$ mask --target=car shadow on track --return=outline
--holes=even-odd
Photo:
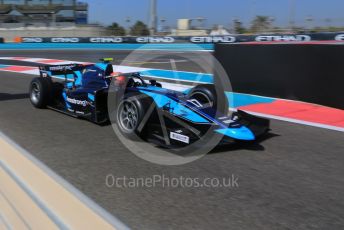
[[[269,139],[280,136],[280,135],[273,133],[267,133],[267,134],[262,137],[261,137],[255,141],[251,142],[238,142],[231,144],[225,145],[221,145],[214,148],[209,154],[213,154],[224,153],[229,151],[240,150],[246,150],[263,151],[265,150],[264,146],[261,143]]]
[[[14,100],[23,99],[29,98],[29,94],[27,93],[16,94],[0,93],[0,101]]]

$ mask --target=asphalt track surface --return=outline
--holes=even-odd
[[[123,146],[109,126],[98,126],[86,121],[77,119],[49,110],[36,110],[31,105],[27,96],[28,86],[32,76],[0,72],[0,129],[44,163],[100,205],[134,229],[344,229],[344,142],[344,133],[301,125],[278,121],[272,121],[272,133],[263,141],[247,146],[234,146],[228,149],[219,149],[197,161],[182,166],[162,166],[153,164],[138,158]],[[152,177],[156,175],[163,175],[168,178],[188,177],[193,178],[218,178],[229,177],[233,174],[237,177],[239,187],[227,188],[179,188],[157,186],[153,187],[125,188],[107,187],[105,181],[107,174],[137,178]],[[125,58],[126,52],[96,53],[91,51],[88,57],[83,52],[43,51],[17,52],[1,51],[0,56],[19,56],[53,58],[86,61],[95,61],[100,56],[114,56],[118,58]],[[184,70],[193,70],[187,63],[180,62]],[[163,68],[168,66],[162,63],[149,66]]]

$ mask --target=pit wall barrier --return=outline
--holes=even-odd
[[[322,33],[288,34],[268,34],[246,35],[236,35],[214,36],[136,36],[138,37],[130,36],[99,37],[18,37],[14,39],[14,42],[21,43],[117,43],[129,43],[133,44],[138,43],[160,43],[164,44],[175,43],[194,43],[198,44],[209,43],[231,43],[250,42],[254,41],[261,42],[284,41],[284,42],[297,41],[325,41],[329,40],[344,41],[344,32],[342,33]]]
[[[0,50],[22,50],[47,49],[51,50],[58,49],[87,49],[110,50],[133,50],[137,49],[148,50],[191,51],[202,51],[213,52],[215,44],[220,43],[233,44],[255,42],[261,43],[282,42],[314,42],[319,41],[332,43],[335,42],[344,42],[344,32],[342,33],[321,33],[299,34],[269,34],[247,35],[235,35],[213,36],[139,36],[135,37],[131,36],[97,37],[17,37],[12,41],[5,41],[0,38],[0,46]]]
[[[323,105],[340,109],[344,109],[344,98],[343,94],[344,78],[344,67],[343,63],[344,53],[344,43],[312,43],[308,42],[288,43],[279,44],[275,42],[267,44],[257,43],[229,44],[215,44],[215,56],[223,66],[229,77],[234,92],[250,94],[308,102]]]
[[[160,44],[156,43],[148,44],[143,44],[135,43],[137,44],[121,43],[61,43],[4,43],[0,45],[0,50],[91,50],[128,50],[130,51],[139,49],[142,50],[155,50],[160,51],[164,50],[169,51],[198,51],[213,52],[213,44],[198,44],[184,43]]]

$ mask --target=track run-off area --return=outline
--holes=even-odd
[[[118,139],[110,126],[99,126],[83,120],[73,118],[50,110],[38,110],[33,108],[28,97],[28,87],[33,75],[4,72],[0,72],[0,130],[35,157],[110,213],[133,229],[344,229],[344,167],[344,133],[337,131],[271,119],[271,133],[264,139],[249,145],[238,145],[216,149],[201,159],[185,165],[175,166],[161,166],[150,163],[136,157]],[[48,51],[0,51],[0,57],[31,57],[88,62],[96,62],[103,57],[115,57],[115,64],[121,63],[128,55],[129,51]],[[159,183],[154,186],[137,186],[133,187],[117,186],[108,183],[109,177],[124,178],[152,178],[157,177],[170,179],[177,178],[198,178],[202,181],[207,178],[227,178],[236,179],[232,186],[197,187],[193,186],[164,186]],[[200,70],[180,56],[179,52],[155,51],[161,53],[161,57],[150,62],[142,63],[128,63],[129,65],[155,69],[173,69],[171,58],[178,70],[197,72]],[[0,60],[0,65],[38,66],[39,64],[16,60]],[[143,51],[145,55],[151,55],[152,51]],[[200,59],[205,54],[199,52]]]

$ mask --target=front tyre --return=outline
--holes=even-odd
[[[38,77],[39,78],[35,78],[31,81],[29,90],[30,100],[33,106],[37,108],[45,108],[49,103],[51,99],[51,83],[50,79],[46,78]]]
[[[146,123],[148,120],[145,116],[150,117],[150,114],[146,114],[148,109],[152,104],[151,100],[145,96],[142,97],[142,94],[132,94],[134,95],[127,96],[121,101],[117,107],[116,114],[116,123],[121,133],[128,138],[134,140],[142,136],[143,131],[146,125],[145,124],[141,124],[145,118]]]

